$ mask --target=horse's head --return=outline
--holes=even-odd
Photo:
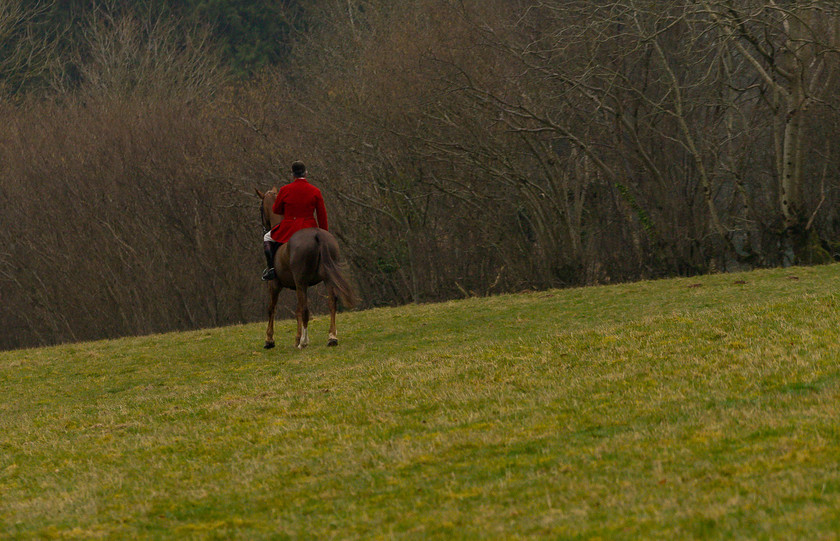
[[[261,218],[261,222],[265,231],[269,231],[279,220],[281,218],[272,211],[273,205],[278,193],[277,188],[272,188],[266,192],[255,189],[256,194],[261,200],[260,212]]]

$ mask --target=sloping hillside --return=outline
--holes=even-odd
[[[277,349],[262,350],[262,324],[0,353],[0,537],[313,538],[429,537],[434,538],[586,537],[625,538],[825,538],[840,530],[840,329],[840,266],[823,266],[504,296],[340,314],[338,348],[326,348],[327,319],[312,322],[312,346],[301,353],[292,347],[294,322],[278,322]]]

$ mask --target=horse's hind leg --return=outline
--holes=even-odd
[[[336,325],[337,297],[334,288],[330,286],[327,286],[327,295],[330,314],[330,326],[329,331],[328,346],[337,346],[338,344]]]
[[[308,306],[307,294],[305,286],[299,285],[296,290],[297,294],[297,303],[296,316],[298,325],[297,330],[296,345],[299,349],[303,349],[309,344],[308,331],[308,325],[310,317],[310,312]]]
[[[264,348],[269,349],[273,348],[275,344],[273,337],[274,331],[274,321],[277,302],[280,291],[282,288],[273,281],[268,284],[269,301],[268,306],[268,322],[266,332],[266,336]]]

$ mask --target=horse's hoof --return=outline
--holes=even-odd
[[[330,338],[332,339],[329,339],[327,345],[331,347],[333,346],[337,346],[338,344],[338,340],[334,338]]]
[[[270,349],[275,347],[275,345],[273,341],[271,342],[266,341],[264,347],[264,349]]]

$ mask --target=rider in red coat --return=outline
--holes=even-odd
[[[320,190],[308,182],[305,177],[306,172],[305,165],[299,161],[292,163],[293,182],[281,187],[273,205],[273,212],[284,217],[264,238],[264,246],[268,267],[263,274],[263,280],[272,280],[275,276],[273,265],[274,255],[279,247],[288,241],[291,236],[299,230],[312,227],[318,227],[328,231],[328,220],[324,201]]]

